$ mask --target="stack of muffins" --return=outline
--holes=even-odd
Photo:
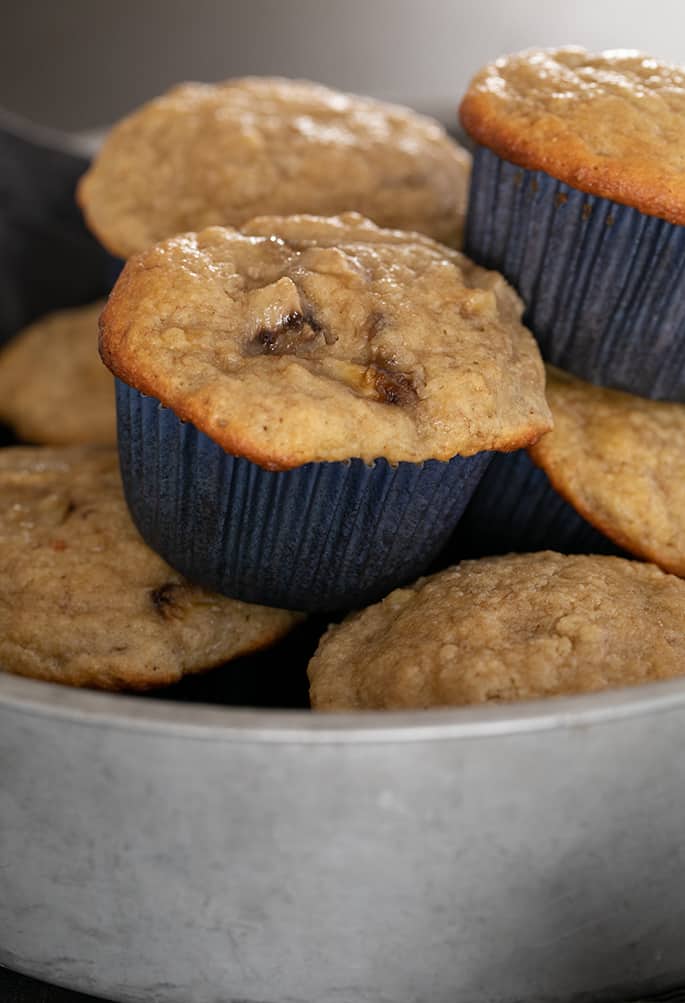
[[[685,143],[685,77],[636,53],[589,53],[570,48],[505,57],[476,76],[461,106],[462,125],[477,144],[461,254],[470,158],[437,124],[401,108],[339,94],[313,84],[248,78],[221,85],[183,85],[144,107],[114,129],[78,192],[89,225],[114,257],[126,262],[100,318],[100,355],[116,378],[119,455],[128,522],[109,447],[10,449],[0,459],[0,488],[20,515],[0,527],[19,585],[13,590],[65,588],[69,601],[54,617],[55,650],[45,650],[8,622],[0,627],[0,663],[6,670],[89,686],[148,688],[276,640],[308,611],[338,620],[324,635],[308,667],[314,709],[422,707],[520,699],[592,690],[673,676],[685,670],[685,468],[685,298],[680,296],[685,191],[678,144]],[[92,658],[92,629],[101,613],[87,597],[104,580],[119,596],[104,650]],[[35,329],[0,355],[0,384],[23,370]],[[0,414],[38,442],[69,442],[36,431],[20,403]],[[20,574],[31,548],[45,555],[39,577]],[[95,521],[89,536],[73,528],[76,514]],[[107,424],[93,421],[93,441],[107,441]]]

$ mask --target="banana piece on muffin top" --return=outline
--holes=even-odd
[[[483,450],[510,450],[533,442],[552,426],[544,394],[544,368],[534,339],[521,322],[522,302],[499,274],[478,267],[461,254],[418,234],[384,230],[354,213],[328,219],[307,216],[258,218],[239,229],[218,228],[177,236],[129,260],[102,315],[100,346],[104,361],[124,382],[160,401],[227,450],[272,469],[285,469],[312,461],[334,461],[354,458],[417,462],[471,455]]]
[[[41,318],[19,333],[0,353],[0,420],[13,427],[18,437],[27,442],[50,445],[93,444],[112,445],[116,443],[116,421],[113,379],[98,355],[98,318],[105,301],[99,301],[90,305],[57,311]]]
[[[685,405],[644,399],[633,395],[592,385],[548,365],[547,370],[547,394],[554,419],[554,429],[528,450],[532,460],[544,470],[555,489],[589,522],[620,546],[633,553],[657,564],[665,570],[685,577]]]
[[[448,136],[440,124],[402,107],[344,94],[310,82],[263,78],[243,78],[216,84],[184,83],[139,109],[111,130],[96,161],[79,184],[78,197],[91,229],[111,252],[123,258],[176,233],[217,224],[238,226],[258,214],[312,213],[330,215],[350,210],[360,211],[384,226],[417,230],[456,247],[461,243],[471,156]]]
[[[651,565],[613,557],[562,555],[552,551],[468,561],[391,593],[385,600],[347,618],[325,634],[308,668],[312,707],[323,710],[405,709],[519,700],[592,691],[668,678],[685,673],[685,582]]]
[[[128,514],[120,480],[116,449],[107,447],[17,447],[0,450],[0,670],[75,686],[138,690],[167,685],[187,674],[203,670],[276,641],[301,619],[299,614],[244,603],[213,594],[188,582],[143,543]]]
[[[685,70],[632,50],[615,50],[593,53],[574,45],[555,49],[532,49],[502,57],[479,71],[472,80],[460,107],[461,123],[472,138],[501,157],[530,170],[540,170],[587,193],[604,197],[678,224],[685,224],[685,175],[682,164],[685,153]]]

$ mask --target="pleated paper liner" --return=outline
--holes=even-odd
[[[188,579],[235,598],[267,605],[314,611],[350,609],[370,604],[419,576],[444,547],[494,453],[487,452],[446,462],[400,463],[394,466],[382,458],[369,465],[358,459],[341,462],[310,463],[282,472],[269,471],[246,459],[231,456],[191,424],[184,423],[160,403],[117,380],[117,399],[120,456],[125,495],[134,520],[145,541]]]
[[[498,270],[515,286],[526,304],[524,320],[537,337],[544,359],[590,382],[621,389],[646,397],[685,402],[685,228],[602,198],[588,195],[539,171],[525,170],[480,147],[475,154],[466,232],[466,253],[481,265]]]

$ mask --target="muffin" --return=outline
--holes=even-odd
[[[198,672],[275,642],[299,620],[295,613],[253,606],[209,593],[185,580],[143,543],[130,519],[123,496],[115,449],[106,447],[17,447],[0,450],[0,666],[7,672],[70,685],[107,689],[142,690],[175,682],[185,674]]]
[[[477,144],[467,224],[466,251],[477,263],[499,269],[519,291],[526,305],[525,320],[538,339],[544,358],[583,379],[653,398],[685,402],[685,226],[685,178],[681,163],[685,147],[685,75],[682,70],[633,51],[619,50],[593,54],[575,46],[556,49],[531,50],[497,60],[476,74],[461,104],[460,117],[466,131]]]
[[[593,691],[668,678],[685,673],[685,582],[650,565],[609,557],[571,555],[543,552],[466,562],[390,594],[383,602],[351,616],[326,632],[308,668],[312,708],[323,710],[402,709],[503,702]]]
[[[549,366],[547,372],[547,395],[554,419],[554,429],[528,450],[494,462],[483,479],[458,532],[461,553],[475,546],[488,551],[495,545],[499,550],[551,547],[568,551],[616,552],[618,548],[652,562],[677,575],[685,576],[685,405],[652,401],[616,391],[598,388]]]
[[[436,122],[402,107],[344,94],[310,82],[251,77],[214,84],[185,83],[137,110],[112,130],[94,164],[79,183],[78,198],[91,229],[111,253],[124,259],[150,245],[181,232],[217,225],[240,226],[256,215],[306,213],[329,215],[356,209],[380,225],[422,232],[456,247],[461,242],[471,157]]]
[[[127,498],[136,523],[149,544],[189,577],[238,598],[297,608],[342,609],[377,597],[423,570],[448,538],[494,450],[510,450],[533,442],[552,425],[544,394],[544,371],[534,340],[520,322],[521,302],[500,276],[476,267],[460,254],[421,236],[382,229],[354,213],[335,218],[265,216],[237,229],[214,228],[173,238],[129,260],[101,318],[101,354],[118,379],[120,452]]]
[[[98,318],[105,302],[100,301],[87,306],[62,310],[46,315],[18,334],[0,353],[0,420],[13,428],[17,436],[24,441],[48,445],[93,444],[112,445],[116,444],[116,423],[113,379],[98,355]]]

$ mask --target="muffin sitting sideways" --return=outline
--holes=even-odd
[[[454,557],[544,549],[583,553],[618,552],[619,548],[659,565],[663,570],[685,577],[685,405],[651,400],[592,385],[548,365],[546,393],[554,419],[554,428],[526,451],[499,457],[488,468],[461,522],[454,543]]]
[[[471,156],[448,136],[440,123],[398,106],[345,94],[305,81],[250,77],[217,84],[186,83],[146,104],[113,128],[97,158],[79,185],[78,198],[89,225],[104,246],[122,259],[176,233],[219,224],[239,226],[257,214],[315,213],[325,216],[356,209],[383,226],[415,230],[457,247],[461,244]]]
[[[17,447],[0,451],[0,667],[7,672],[76,686],[140,690],[174,683],[185,674],[198,672],[271,644],[289,631],[300,618],[297,614],[245,604],[211,594],[183,579],[145,546],[131,522],[123,498],[115,449],[103,447],[40,448]]]
[[[326,632],[308,668],[313,709],[334,710],[421,708],[519,700],[593,691],[668,678],[685,673],[685,582],[653,566],[614,557],[559,555],[552,551],[468,561],[391,593],[383,602],[352,615]]]
[[[421,235],[381,229],[355,213],[338,217],[261,217],[237,230],[218,227],[173,238],[129,260],[101,318],[101,353],[118,379],[120,449],[125,489],[134,519],[148,543],[188,577],[239,598],[294,608],[349,608],[377,598],[423,571],[449,536],[494,451],[529,445],[550,428],[542,362],[530,333],[520,324],[521,302],[499,275],[476,267],[462,255]]]

